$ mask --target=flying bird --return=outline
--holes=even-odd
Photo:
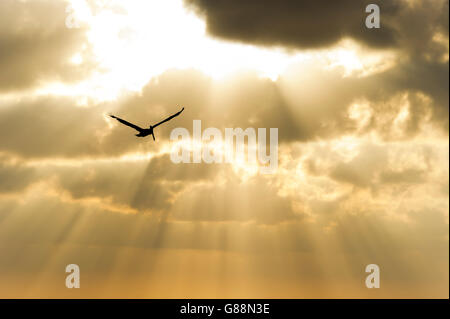
[[[154,125],[150,125],[149,128],[142,128],[127,121],[110,114],[110,118],[111,117],[117,120],[121,123],[128,126],[133,128],[139,132],[139,133],[135,135],[138,137],[145,137],[149,135],[152,135],[154,141],[155,141],[154,130],[156,127],[166,122],[179,115],[184,110],[184,106],[180,111],[176,113],[161,121]]]

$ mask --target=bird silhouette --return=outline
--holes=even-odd
[[[138,126],[111,114],[109,116],[117,120],[121,123],[125,125],[133,128],[139,132],[139,133],[135,135],[138,137],[145,137],[149,135],[152,135],[154,141],[155,141],[154,130],[156,127],[166,122],[179,115],[184,109],[184,106],[180,111],[176,113],[161,121],[154,125],[150,125],[149,128],[142,128]]]

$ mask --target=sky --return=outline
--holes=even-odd
[[[367,1],[241,0],[127,0],[1,0],[0,13],[0,298],[449,298],[449,51],[448,0],[396,0],[372,1],[380,6],[381,28],[368,29],[365,25]],[[202,128],[278,128],[278,169],[272,174],[262,174],[255,165],[238,159],[228,163],[172,163],[170,156],[174,143],[169,137],[173,128],[182,127],[192,133],[194,120],[202,120]],[[155,129],[156,140],[137,138],[134,131],[107,116],[113,114],[144,127],[180,110],[186,108],[180,116]],[[69,289],[65,286],[66,266],[73,263],[80,267],[80,289]],[[380,289],[367,289],[365,267],[371,263],[380,267]]]

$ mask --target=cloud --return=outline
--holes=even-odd
[[[156,213],[161,212],[167,215],[169,219],[180,221],[251,221],[259,223],[272,224],[303,218],[302,213],[294,211],[290,203],[290,199],[279,196],[277,187],[270,184],[270,180],[256,176],[242,182],[238,174],[233,171],[229,165],[207,164],[186,165],[172,163],[167,155],[153,157],[150,161],[116,161],[96,163],[85,163],[75,169],[71,166],[61,167],[50,165],[39,169],[40,176],[44,177],[48,180],[54,181],[53,187],[68,195],[75,200],[98,200],[108,205],[116,206],[124,210],[130,209],[135,212],[146,213]],[[245,193],[245,202],[240,198]]]
[[[65,26],[67,2],[50,0],[26,1],[6,0],[0,2],[0,67],[2,71],[0,75],[0,91],[14,91],[33,87],[45,82],[55,81],[72,82],[82,79],[87,76],[94,67],[90,54],[90,47],[85,34],[86,29],[82,28],[76,29],[70,29]],[[71,58],[77,53],[83,58],[83,62],[78,65],[71,64]]]
[[[29,158],[39,156],[49,157],[64,154],[64,156],[80,156],[101,152],[97,149],[99,137],[96,133],[106,129],[107,125],[102,118],[102,110],[97,107],[86,108],[76,107],[74,99],[49,96],[37,98],[27,98],[4,105],[0,108],[1,138],[2,150],[8,152]]]
[[[120,105],[116,112],[132,119],[138,119],[142,113],[150,118],[161,117],[177,110],[173,105],[185,106],[186,110],[181,118],[177,118],[176,125],[192,131],[192,119],[202,119],[202,128],[215,127],[222,129],[229,127],[274,127],[279,128],[279,138],[280,142],[308,141],[318,139],[327,139],[346,134],[365,133],[372,130],[385,138],[398,138],[393,134],[386,133],[396,128],[395,119],[400,113],[405,103],[409,105],[408,115],[404,127],[400,127],[402,134],[401,138],[409,138],[419,133],[422,129],[422,125],[431,121],[445,132],[448,125],[448,92],[446,88],[448,81],[448,63],[430,62],[423,61],[415,65],[408,59],[387,70],[365,77],[345,76],[340,69],[324,70],[323,65],[309,61],[291,66],[287,72],[281,75],[277,81],[261,78],[256,73],[244,72],[233,75],[223,80],[213,80],[196,71],[184,71],[170,70],[151,81],[144,87],[142,94],[131,99]],[[360,119],[349,118],[349,107],[361,101],[367,101],[371,112],[367,127],[362,132],[357,131]],[[160,129],[162,138],[169,136],[171,127],[167,126]],[[406,96],[406,102],[399,99]]]
[[[420,144],[415,141],[402,142],[398,145],[394,143],[388,143],[376,144],[368,141],[362,142],[353,140],[348,142],[352,149],[341,152],[324,149],[315,149],[311,151],[311,146],[307,147],[309,154],[302,159],[305,170],[310,176],[326,177],[339,183],[354,186],[353,191],[362,190],[368,190],[375,196],[386,196],[397,187],[401,189],[411,189],[425,187],[431,187],[426,191],[435,193],[439,197],[438,182],[446,172],[437,164],[447,156],[438,147],[434,147],[430,144]]]
[[[20,99],[3,103],[0,108],[0,151],[23,157],[38,158],[61,157],[70,158],[118,156],[134,152],[156,152],[168,142],[171,130],[176,127],[185,127],[192,133],[193,120],[201,119],[203,128],[216,127],[222,130],[228,127],[279,128],[279,142],[286,143],[313,141],[319,139],[325,140],[348,134],[366,134],[373,132],[387,140],[396,140],[412,138],[421,132],[425,124],[429,124],[447,134],[448,122],[448,92],[446,88],[448,68],[443,69],[438,65],[433,69],[432,64],[418,65],[401,64],[384,72],[363,78],[343,76],[342,69],[324,70],[318,65],[299,64],[275,82],[268,79],[263,79],[252,73],[241,73],[220,81],[214,80],[197,71],[189,70],[182,71],[170,70],[150,81],[140,93],[125,95],[116,101],[97,104],[89,103],[88,107],[78,107],[75,98],[50,96]],[[112,113],[144,128],[179,110],[182,106],[186,107],[183,115],[157,128],[155,132],[157,143],[134,137],[135,131],[109,118],[107,114]],[[365,120],[351,116],[350,111],[355,104],[366,107],[369,117]],[[402,112],[406,112],[402,121],[397,120]]]
[[[448,55],[448,1],[415,1],[389,0],[379,4],[381,12],[381,29],[368,29],[364,26],[366,1],[255,1],[251,0],[237,1],[221,1],[185,0],[186,5],[205,18],[209,33],[218,37],[253,44],[267,46],[276,46],[301,50],[315,48],[328,48],[345,38],[350,38],[369,47],[394,49],[398,55],[398,60],[393,67],[383,72],[364,78],[351,78],[347,79],[331,74],[324,74],[307,66],[290,68],[290,72],[294,75],[291,80],[292,93],[298,103],[290,106],[299,114],[299,119],[291,112],[286,112],[286,103],[281,98],[277,102],[277,110],[280,117],[289,129],[287,137],[303,135],[309,139],[317,134],[309,130],[309,126],[314,128],[325,127],[328,132],[334,133],[336,128],[344,132],[350,123],[343,118],[344,110],[355,96],[359,95],[383,103],[396,94],[421,92],[432,99],[432,103],[425,108],[431,107],[433,120],[441,123],[444,130],[448,131],[448,80],[449,76]],[[423,116],[423,106],[419,104],[412,107],[411,117],[416,123],[411,125],[409,135],[417,132],[416,124]],[[314,78],[304,80],[313,83],[309,84],[295,80],[303,73],[314,75]],[[316,114],[306,114],[306,121],[302,111]],[[375,108],[374,118],[379,114]],[[321,94],[325,89],[327,94]]]
[[[416,123],[411,123],[416,129],[409,132],[417,132],[417,122],[425,119],[427,110],[431,111],[431,115],[434,122],[439,124],[446,131],[448,131],[449,97],[448,91],[449,77],[449,62],[427,61],[421,58],[417,58],[411,59],[406,57],[404,61],[399,62],[395,67],[382,73],[373,76],[363,81],[362,90],[367,98],[375,101],[384,99],[386,100],[400,93],[409,93],[411,120]],[[416,94],[419,93],[431,100],[427,101]]]
[[[397,0],[384,1],[379,4],[381,15],[381,29],[369,29],[365,27],[365,20],[368,15],[365,11],[368,1],[361,1],[347,0],[338,2],[326,0],[314,1],[303,1],[285,0],[281,1],[227,0],[214,1],[198,0],[185,0],[186,6],[192,9],[205,18],[208,32],[214,36],[247,43],[272,46],[278,46],[303,49],[308,48],[321,48],[330,46],[345,38],[352,38],[366,45],[377,48],[407,46],[404,42],[413,43],[422,46],[430,41],[428,36],[438,29],[444,32],[448,18],[445,14],[445,8],[448,8],[448,1],[427,1],[417,2]]]
[[[193,183],[214,179],[216,175],[222,170],[215,165],[202,164],[194,165],[178,165],[171,162],[168,155],[160,155],[149,160],[129,161],[118,161],[85,163],[75,171],[71,166],[59,168],[52,166],[40,170],[43,175],[56,177],[57,187],[69,193],[73,199],[98,198],[116,205],[125,206],[140,212],[169,211],[177,195]]]
[[[230,0],[232,1],[222,0],[213,2],[202,0],[185,0],[187,7],[192,8],[206,19],[207,29],[210,34],[227,39],[250,43],[273,46],[282,46],[294,48],[315,48],[329,46],[346,37],[354,38],[366,44],[377,47],[395,46],[396,38],[396,31],[392,25],[397,12],[401,9],[399,1],[383,1],[381,6],[383,28],[366,30],[364,22],[368,14],[364,12],[368,2],[347,0],[338,2],[323,0],[313,2],[288,0],[278,1]]]

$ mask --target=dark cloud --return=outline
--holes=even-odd
[[[400,62],[394,67],[386,71],[368,78],[360,82],[361,96],[365,96],[370,101],[382,104],[397,94],[409,93],[408,99],[410,104],[409,133],[417,133],[421,122],[425,120],[427,110],[431,113],[433,121],[438,124],[446,131],[448,131],[449,101],[449,95],[448,91],[449,81],[449,66],[448,62],[428,61],[422,58],[405,58],[405,60]],[[420,93],[431,99],[431,104],[417,97],[416,93]],[[379,111],[383,111],[382,107]]]
[[[381,29],[368,29],[365,25],[365,20],[368,14],[364,10],[370,2],[359,0],[344,0],[338,1],[326,0],[312,1],[284,0],[280,1],[228,0],[211,1],[203,0],[185,0],[185,5],[206,18],[207,28],[212,35],[228,39],[249,43],[271,46],[275,45],[294,48],[315,48],[329,46],[346,37],[352,38],[360,42],[373,47],[390,47],[407,46],[406,42],[415,42],[418,46],[423,46],[430,41],[429,36],[438,29],[445,32],[448,25],[448,13],[444,13],[448,7],[448,1],[428,1],[414,2],[398,0],[383,1],[376,4],[380,7],[381,17]]]
[[[94,66],[93,62],[90,57],[90,47],[85,36],[86,29],[67,28],[65,22],[67,15],[66,11],[67,3],[63,1],[48,0],[28,1],[5,0],[0,2],[0,70],[0,92],[22,89],[37,85],[42,82],[51,81],[60,81],[67,82],[79,80],[88,75]],[[80,65],[73,65],[70,60],[77,52],[85,59]]]
[[[209,33],[215,36],[238,41],[271,46],[275,45],[296,48],[314,48],[328,46],[346,37],[350,37],[369,45],[377,47],[393,46],[396,42],[396,31],[392,26],[394,18],[401,8],[400,1],[384,1],[379,4],[382,14],[382,29],[367,29],[365,25],[367,1],[357,0],[351,0],[331,1],[327,0],[311,1],[285,0],[281,1],[231,0],[208,1],[204,0],[185,0],[186,5],[205,17]]]

